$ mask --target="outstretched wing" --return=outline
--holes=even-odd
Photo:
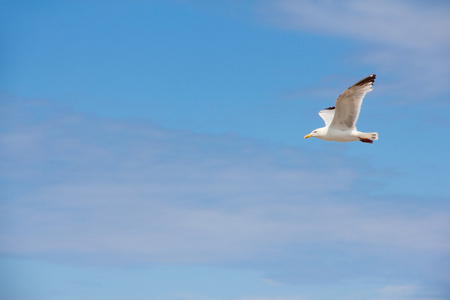
[[[325,126],[329,126],[331,123],[333,119],[335,112],[335,108],[334,106],[323,109],[319,112],[319,116],[324,120],[325,124]]]
[[[330,127],[341,130],[349,130],[354,129],[359,116],[360,110],[365,94],[371,91],[376,77],[376,75],[372,74],[350,87],[341,94],[337,99],[335,103],[335,108],[336,106],[334,117],[331,123]]]

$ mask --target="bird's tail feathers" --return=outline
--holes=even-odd
[[[359,138],[366,139],[374,140],[378,140],[378,134],[377,132],[373,132],[371,133],[361,133],[359,134]]]

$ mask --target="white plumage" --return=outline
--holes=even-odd
[[[355,141],[359,140],[366,143],[373,143],[373,140],[378,140],[378,135],[376,132],[370,133],[359,132],[356,128],[356,123],[358,119],[361,107],[365,94],[371,91],[376,77],[376,75],[372,74],[353,85],[343,92],[337,99],[335,103],[335,106],[327,108],[319,112],[319,116],[324,120],[325,126],[314,130],[309,134],[305,136],[305,138],[314,137],[328,141],[345,142]]]

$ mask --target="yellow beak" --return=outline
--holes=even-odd
[[[304,138],[306,139],[312,137],[312,135],[310,134],[306,135]]]

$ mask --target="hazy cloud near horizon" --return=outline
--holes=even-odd
[[[440,259],[450,248],[450,215],[437,207],[407,212],[411,204],[378,199],[365,192],[366,180],[362,175],[363,162],[351,161],[343,155],[321,158],[319,153],[294,148],[274,146],[229,135],[213,136],[162,129],[151,125],[109,120],[91,120],[72,113],[60,113],[41,121],[38,115],[52,103],[10,102],[9,110],[29,118],[9,123],[9,129],[1,133],[4,174],[8,174],[10,186],[2,203],[2,253],[12,255],[54,257],[91,261],[104,264],[163,263],[203,263],[216,264],[244,262],[249,265],[278,263],[270,268],[277,277],[299,277],[335,280],[355,279],[359,276],[375,276],[389,272],[389,264],[393,261],[403,269],[410,269],[404,253],[418,258],[413,268],[422,268],[424,263]],[[351,260],[363,261],[376,256],[377,265],[352,265]],[[315,276],[313,271],[319,264],[322,271]],[[329,256],[335,258],[330,266]]]

